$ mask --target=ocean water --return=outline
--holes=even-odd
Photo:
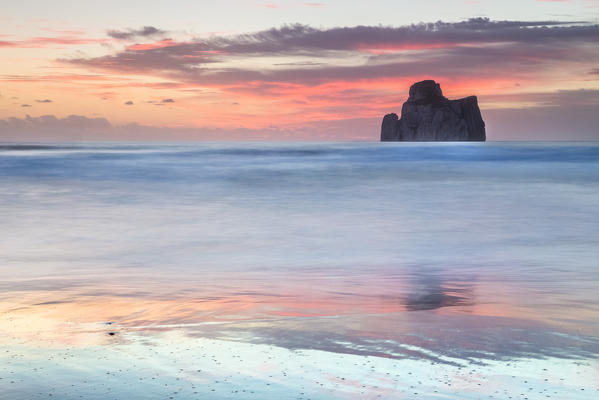
[[[392,143],[0,144],[0,399],[405,399],[555,398],[560,399],[598,399],[599,393],[599,143],[486,143]]]

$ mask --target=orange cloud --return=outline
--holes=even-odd
[[[165,39],[160,41],[151,43],[140,44],[136,44],[129,46],[127,46],[127,50],[148,50],[157,49],[175,46],[179,44],[170,39]]]

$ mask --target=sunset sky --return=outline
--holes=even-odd
[[[3,5],[0,20],[0,140],[378,140],[382,115],[400,111],[411,83],[424,79],[436,79],[449,99],[477,94],[486,124],[488,140],[599,140],[599,0],[419,0],[327,0],[311,2],[284,0],[156,1],[88,1],[57,0],[13,2]]]

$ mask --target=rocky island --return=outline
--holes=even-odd
[[[408,100],[403,104],[400,118],[394,113],[385,115],[381,129],[381,141],[486,141],[485,124],[481,115],[476,96],[472,96],[455,100],[450,100],[443,96],[440,85],[432,80],[426,80],[414,84],[410,87]]]

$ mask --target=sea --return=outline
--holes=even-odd
[[[599,399],[599,143],[569,142],[402,143],[0,143],[0,400],[53,399],[273,399]]]

